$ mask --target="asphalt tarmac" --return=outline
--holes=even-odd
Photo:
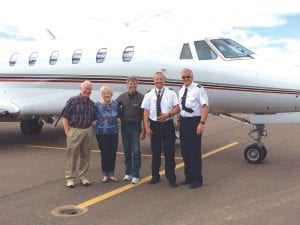
[[[69,225],[97,225],[115,225],[119,224],[130,225],[188,225],[202,224],[207,225],[300,225],[300,219],[300,125],[267,125],[268,135],[263,141],[268,151],[267,158],[261,164],[255,165],[247,163],[243,156],[245,148],[254,142],[247,135],[252,126],[239,123],[211,115],[206,125],[202,144],[204,185],[200,188],[191,190],[186,185],[175,188],[169,187],[166,178],[162,174],[162,182],[154,185],[149,185],[151,158],[150,143],[149,138],[142,142],[142,153],[141,184],[135,185],[122,181],[124,174],[124,158],[120,138],[115,172],[120,182],[101,183],[101,169],[99,151],[94,139],[89,176],[92,185],[88,187],[81,186],[78,181],[73,189],[66,188],[64,177],[66,154],[65,136],[61,125],[54,128],[47,124],[39,135],[25,136],[20,132],[18,123],[0,123],[0,225],[46,225],[50,224]],[[70,205],[86,209],[86,212],[80,215],[70,215],[73,211],[67,211],[67,216],[55,216],[52,212],[59,207]],[[176,145],[177,181],[184,181],[183,164],[181,158],[179,140]],[[160,169],[164,170],[164,163]]]

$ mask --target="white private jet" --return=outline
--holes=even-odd
[[[133,75],[139,78],[139,90],[144,93],[153,86],[153,74],[158,71],[164,72],[168,78],[166,85],[178,90],[182,84],[180,73],[183,68],[191,68],[194,73],[194,80],[206,88],[210,102],[210,112],[232,118],[231,113],[248,113],[253,114],[249,121],[234,117],[235,119],[255,125],[250,134],[256,142],[245,149],[244,156],[249,163],[260,163],[268,155],[261,138],[266,136],[265,123],[300,123],[300,75],[292,75],[285,67],[282,73],[278,69],[271,71],[274,67],[274,63],[264,60],[253,52],[228,38],[206,38],[200,40],[182,43],[171,46],[172,44],[161,46],[155,43],[133,44],[107,44],[103,42],[98,42],[92,47],[83,47],[79,45],[72,48],[55,46],[56,42],[52,42],[54,46],[36,48],[38,47],[18,49],[7,53],[6,57],[2,57],[0,64],[0,121],[21,121],[21,129],[24,134],[34,134],[40,132],[44,123],[57,124],[62,110],[68,98],[79,93],[79,86],[82,81],[89,80],[93,82],[95,90],[99,89],[103,85],[110,85],[115,91],[114,97],[127,90],[125,82],[128,75]],[[93,91],[92,99],[96,101],[99,97],[98,91]]]

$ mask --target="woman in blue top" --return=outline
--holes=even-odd
[[[107,183],[105,182],[112,181],[118,181],[118,179],[114,177],[115,162],[116,158],[116,153],[118,146],[118,124],[117,119],[120,115],[120,109],[118,104],[116,101],[112,101],[113,92],[111,88],[106,86],[104,86],[100,89],[100,93],[102,97],[101,101],[96,103],[97,113],[96,134],[98,145],[101,151],[101,161],[103,177],[102,182]]]

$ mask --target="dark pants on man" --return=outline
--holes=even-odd
[[[162,150],[164,151],[165,161],[165,166],[166,176],[170,184],[176,182],[175,170],[175,140],[176,142],[175,129],[173,120],[169,120],[161,123],[150,120],[150,127],[153,133],[151,138],[152,160],[152,179],[156,180],[160,179],[159,171],[161,164],[161,154]]]
[[[180,137],[181,151],[184,162],[184,172],[186,181],[194,184],[198,184],[202,185],[203,180],[202,171],[202,166],[201,145],[201,141],[202,135],[197,135],[196,130],[201,118],[202,117],[187,117],[181,118],[180,125]]]
[[[96,134],[98,145],[101,151],[101,158],[102,172],[104,176],[113,176],[114,174],[116,157],[116,153],[118,146],[118,134]]]

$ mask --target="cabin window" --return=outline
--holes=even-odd
[[[78,49],[74,51],[72,58],[72,63],[74,64],[78,64],[81,58],[82,54],[82,50],[80,49]]]
[[[29,60],[29,65],[31,66],[35,65],[36,61],[37,61],[38,53],[39,52],[34,52],[30,55]]]
[[[132,60],[134,53],[134,46],[129,46],[125,48],[123,52],[123,58],[122,56],[123,62],[130,62]]]
[[[103,63],[106,57],[107,52],[107,48],[100,48],[97,53],[96,56],[96,62],[99,63]]]
[[[182,51],[181,49],[180,59],[193,59],[189,44],[188,43],[184,43],[186,44],[183,44]]]
[[[195,41],[194,44],[196,49],[197,55],[199,60],[209,60],[216,59],[217,57],[216,53],[214,52],[213,51],[204,40],[200,41]]]
[[[214,39],[210,41],[219,51],[225,58],[232,58],[251,57],[254,52],[242,46],[236,42],[230,39]]]
[[[15,66],[18,56],[18,53],[13,53],[10,58],[9,65],[11,66]]]
[[[57,62],[59,55],[59,51],[53,51],[50,57],[49,62],[50,65],[55,65]]]

